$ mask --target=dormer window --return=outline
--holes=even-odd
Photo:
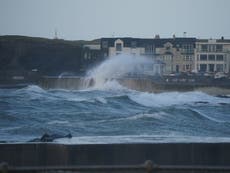
[[[124,45],[123,41],[121,39],[117,39],[114,44],[116,52],[117,51],[122,51],[122,49]]]
[[[116,51],[122,51],[122,44],[120,43],[116,43]]]

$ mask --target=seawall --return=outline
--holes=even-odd
[[[118,81],[122,85],[130,89],[146,92],[153,92],[158,93],[156,92],[173,91],[190,91],[197,90],[205,92],[209,94],[217,95],[222,94],[226,95],[230,93],[230,81],[216,80],[214,81],[200,78],[196,79],[186,78],[147,78],[141,77],[137,78],[131,78],[125,77],[127,78],[119,78],[113,79]],[[61,89],[73,89],[77,90],[82,89],[86,89],[85,86],[92,86],[94,81],[90,80],[86,81],[85,82],[84,77],[66,77],[60,78],[56,77],[44,76],[39,83],[40,86],[46,89],[58,88]]]
[[[229,166],[230,162],[230,143],[164,143],[142,144],[100,144],[78,145],[67,145],[51,143],[34,143],[30,144],[0,144],[0,162],[7,162],[9,166],[62,166],[77,165],[75,166],[84,165],[133,165],[142,164],[147,160],[151,160],[155,163],[161,165],[196,165]]]
[[[49,89],[73,89],[77,90],[82,89],[83,84],[82,81],[83,81],[81,77],[67,77],[61,78],[49,76],[45,76],[40,80],[39,84],[42,88]]]

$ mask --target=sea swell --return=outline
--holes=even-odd
[[[187,92],[174,92],[154,93],[140,92],[121,87],[114,81],[109,81],[106,86],[98,88],[92,88],[81,90],[73,90],[53,89],[45,90],[36,85],[32,85],[21,89],[0,89],[0,116],[1,120],[0,125],[0,132],[1,140],[8,141],[24,141],[38,137],[45,133],[51,133],[66,134],[70,133],[75,137],[80,139],[74,142],[93,142],[97,143],[101,140],[105,143],[116,140],[123,142],[139,142],[143,141],[152,142],[172,140],[179,141],[186,139],[198,141],[204,137],[214,140],[220,137],[225,141],[230,138],[230,98],[224,97],[216,97],[199,91]],[[119,136],[122,140],[118,140]],[[108,137],[106,142],[106,135]]]

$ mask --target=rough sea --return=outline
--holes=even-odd
[[[109,59],[93,69],[89,72],[88,77],[93,78],[96,86],[78,90],[53,89],[45,90],[38,86],[33,85],[20,89],[0,89],[0,141],[5,142],[26,142],[41,137],[44,133],[51,134],[65,135],[71,133],[72,138],[61,138],[53,142],[69,144],[114,143],[145,143],[168,142],[230,142],[230,99],[229,95],[225,97],[218,97],[214,95],[210,95],[200,91],[151,93],[132,90],[122,86],[115,80],[104,80],[110,77],[120,76],[132,72],[142,71],[144,69],[137,69],[141,64],[145,63],[149,65],[153,62],[143,57],[132,57],[124,55],[120,55]]]
[[[45,90],[35,85],[31,85],[25,88],[19,89],[0,89],[0,141],[13,142],[25,142],[40,137],[45,133],[52,134],[59,134],[63,135],[71,133],[73,137],[71,139],[67,138],[58,139],[54,142],[71,144],[100,143],[143,143],[166,142],[230,142],[230,98],[221,98],[197,91],[189,92],[173,92],[153,93],[141,92],[128,89],[121,86],[115,81],[108,81],[104,86],[99,89],[73,90],[55,89]]]

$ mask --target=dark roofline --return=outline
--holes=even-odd
[[[114,45],[115,40],[120,39],[123,41],[124,41],[124,46],[127,47],[131,47],[131,42],[136,41],[137,47],[144,47],[146,45],[154,45],[156,47],[162,47],[168,42],[172,43],[174,48],[175,47],[177,46],[175,45],[179,45],[180,48],[181,44],[195,44],[196,40],[196,38],[192,37],[185,37],[167,38],[141,38],[123,37],[117,37],[113,38],[101,38],[101,42],[107,40],[108,42],[109,47],[115,46]]]
[[[230,43],[230,39],[197,39],[197,43],[198,42],[208,43],[209,40],[216,40],[217,43],[222,43],[220,42],[225,43]]]
[[[127,37],[102,37],[101,40],[103,39],[108,40],[115,40],[119,39],[124,40],[130,40],[128,39],[133,40],[198,40],[194,37],[183,37],[167,38],[143,38]]]

